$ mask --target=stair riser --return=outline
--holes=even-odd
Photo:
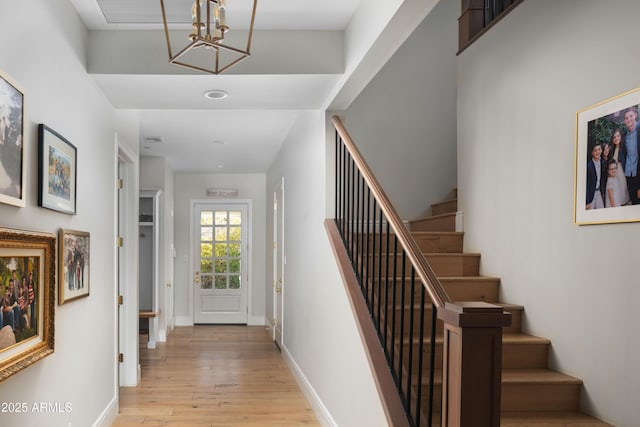
[[[432,215],[439,215],[458,211],[457,210],[457,200],[455,199],[449,201],[433,204],[431,206],[432,211]]]
[[[565,411],[571,412],[579,410],[579,385],[569,384],[565,385],[549,384],[502,384],[501,410],[510,412]],[[434,407],[439,413],[442,403],[442,392],[441,385],[439,382],[434,389]],[[428,398],[423,398],[422,403],[423,411],[427,411]],[[423,395],[429,395],[423,391]],[[426,388],[425,384],[422,389]]]
[[[461,253],[463,249],[463,234],[444,233],[440,234],[429,234],[427,235],[415,233],[413,237],[423,253]],[[394,243],[393,235],[391,235],[387,243],[386,233],[381,236],[377,232],[375,236],[366,236],[359,241],[358,245],[364,245],[365,251],[372,253],[380,251],[387,252],[387,246],[393,250],[394,245],[400,249],[400,243]]]
[[[449,281],[445,278],[441,278],[441,282],[447,293],[453,301],[473,301],[498,302],[499,279],[491,280],[484,280],[480,278],[475,279],[471,277],[467,279],[457,279],[454,281]],[[388,287],[389,298],[391,301],[392,295],[392,288],[394,290],[393,279],[386,280],[382,279],[382,287],[380,292],[385,293],[385,287]],[[402,293],[402,280],[398,278],[396,281],[396,299]],[[415,291],[415,295],[416,301],[419,301],[421,290],[416,282]],[[408,277],[405,282],[405,286],[411,286]],[[374,279],[372,282],[374,286],[377,286],[378,281]],[[409,298],[409,291],[405,291],[405,298]]]
[[[455,231],[455,214],[449,214],[451,215],[432,217],[434,218],[427,218],[416,221],[412,221],[410,224],[410,231]]]
[[[501,407],[503,411],[579,411],[579,404],[580,384],[502,384],[502,403]]]
[[[427,254],[426,259],[436,275],[440,277],[467,276],[479,276],[479,271],[480,255],[476,254]],[[383,254],[381,270],[383,275],[388,271],[390,276],[402,277],[403,269],[402,255],[390,256],[387,263],[387,258]],[[369,278],[373,278],[378,274],[380,267],[377,254],[369,258],[369,263],[365,258],[365,270],[368,266]],[[407,257],[404,262],[404,273],[408,278],[411,265]],[[360,265],[357,270],[361,270]]]

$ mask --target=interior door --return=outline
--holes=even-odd
[[[212,204],[195,204],[193,223],[194,259],[193,269],[194,303],[194,324],[212,324],[221,323],[246,324],[248,316],[247,296],[248,292],[248,204]]]
[[[274,193],[274,326],[274,339],[278,347],[282,349],[283,333],[283,316],[284,268],[284,240],[283,242],[284,230],[283,211],[284,203],[283,199],[284,193],[284,181],[282,181]]]

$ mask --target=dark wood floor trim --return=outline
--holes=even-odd
[[[325,226],[349,299],[358,326],[359,332],[365,346],[365,350],[387,418],[389,425],[396,427],[404,427],[409,425],[401,400],[386,360],[384,353],[361,291],[338,230],[333,220],[325,219]]]

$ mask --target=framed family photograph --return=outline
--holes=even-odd
[[[39,206],[70,214],[76,214],[77,155],[76,147],[61,135],[44,124],[40,124],[38,128],[39,156],[39,173],[38,198]]]
[[[0,382],[54,352],[55,279],[55,261],[56,239],[55,234],[31,232],[0,228],[0,287],[2,294],[2,305],[0,321]]]
[[[0,69],[0,202],[20,207],[25,207],[25,169],[23,137],[24,133],[24,95],[22,90],[4,73]]]
[[[90,233],[81,231],[61,229],[59,233],[59,277],[58,304],[62,305],[70,301],[80,298],[89,296],[90,240]]]
[[[579,225],[627,222],[640,221],[640,124],[638,120],[640,105],[640,88],[631,91],[606,100],[578,112],[577,116],[576,133],[574,199],[574,222]]]

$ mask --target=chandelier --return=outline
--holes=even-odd
[[[170,63],[213,74],[220,74],[249,56],[256,10],[257,0],[230,0],[234,7],[239,6],[237,16],[233,15],[240,29],[239,20],[242,14],[241,6],[244,2],[247,7],[245,15],[250,16],[247,32],[234,28],[231,32],[233,40],[228,37],[231,29],[227,21],[227,0],[194,0],[191,10],[191,32],[185,37],[188,41],[187,45],[174,55],[171,46],[171,39],[164,0],[160,1],[169,59]],[[232,43],[239,43],[245,48],[232,46]],[[246,45],[244,45],[244,37],[246,33]],[[168,4],[175,0],[167,0]]]

